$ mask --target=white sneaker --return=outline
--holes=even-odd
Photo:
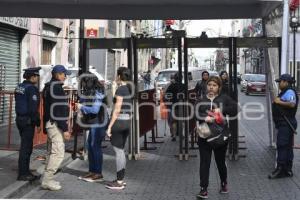
[[[55,181],[48,181],[50,182],[42,183],[41,187],[46,190],[57,191],[61,189],[62,187],[59,182]]]

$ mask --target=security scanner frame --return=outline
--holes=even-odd
[[[133,82],[135,86],[138,86],[138,49],[178,48],[178,65],[179,81],[184,80],[184,96],[180,95],[179,101],[182,106],[179,106],[179,117],[188,116],[188,110],[187,106],[189,101],[190,101],[188,93],[188,48],[228,48],[229,52],[229,94],[234,100],[238,102],[237,73],[237,48],[278,48],[279,58],[280,61],[281,43],[281,37],[239,38],[234,37],[224,38],[188,38],[183,34],[178,34],[171,38],[137,38],[133,37],[129,38],[99,39],[83,39],[83,62],[82,66],[89,66],[89,49],[127,49],[128,63],[128,68],[133,70]],[[140,136],[139,129],[139,119],[138,115],[139,111],[138,100],[138,87],[135,88],[133,102],[134,102],[132,130],[129,141],[129,159],[138,159],[140,155],[140,147],[139,140]],[[190,156],[189,151],[189,135],[192,127],[189,127],[189,120],[179,120],[178,123],[179,147],[179,160],[188,160]],[[229,124],[232,136],[229,143],[228,153],[230,160],[238,160],[239,156],[239,145],[238,118],[229,121]],[[265,50],[265,63],[267,71],[267,76],[269,72],[266,60],[269,59]],[[270,133],[270,143],[274,138],[273,133],[271,128]],[[267,88],[267,100],[271,99],[270,91]],[[270,106],[268,106],[269,116],[271,110]],[[82,71],[87,71],[85,67]]]

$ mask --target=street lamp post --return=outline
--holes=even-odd
[[[296,16],[292,16],[290,19],[290,26],[293,33],[293,74],[291,74],[295,77],[294,78],[296,77],[296,35],[297,31],[300,31],[300,26],[299,19]]]

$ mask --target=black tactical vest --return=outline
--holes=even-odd
[[[282,97],[285,93],[286,91],[290,89],[294,91],[295,92],[296,100],[296,106],[293,108],[291,108],[283,106],[273,103],[272,106],[272,110],[273,118],[275,122],[280,121],[284,121],[284,117],[282,116],[286,116],[288,118],[295,118],[296,113],[297,111],[299,99],[297,93],[294,88],[290,87],[288,87],[280,93],[278,97]]]

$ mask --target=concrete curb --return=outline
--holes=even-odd
[[[0,199],[7,199],[11,198],[13,199],[20,198],[30,191],[36,187],[40,185],[40,180],[37,180],[32,182],[26,181],[16,181],[12,184],[8,186],[0,191]],[[71,154],[66,154],[66,156],[62,164],[61,163],[61,168],[63,168],[72,162],[73,160],[71,156]],[[39,172],[43,172],[44,165],[42,165],[38,167],[37,171]]]

